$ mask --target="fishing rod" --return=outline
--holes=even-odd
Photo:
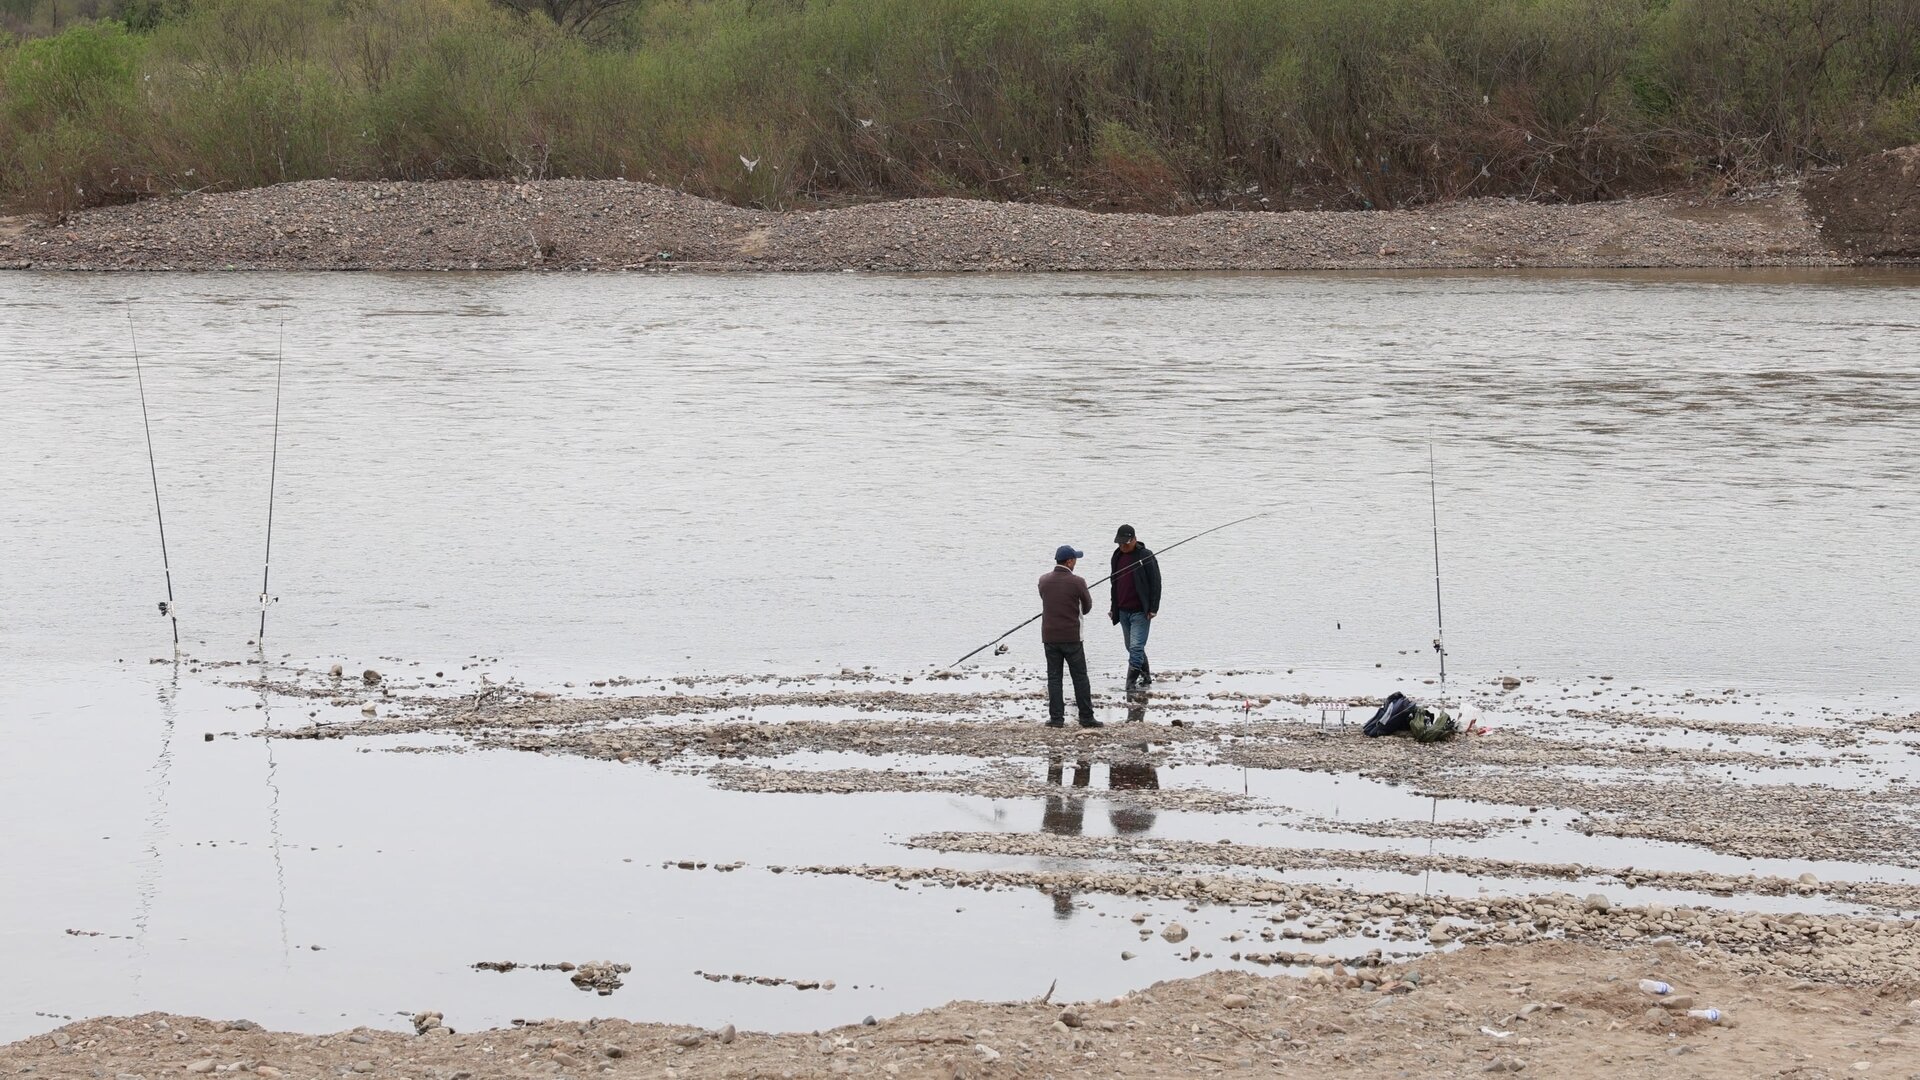
[[[1153,554],[1151,558],[1156,560],[1167,552],[1192,541],[1241,523],[1270,515],[1274,511],[1262,511],[1200,532],[1170,545]],[[996,644],[1043,617],[1044,613],[1035,615],[965,655],[949,667],[957,667],[972,657]],[[1110,574],[1090,584],[1089,589],[1094,588],[1109,581],[1114,575]]]
[[[284,363],[284,320],[281,320],[279,335],[279,355],[276,368],[276,387],[269,494],[269,510],[267,518],[265,555],[263,559],[263,576],[260,597],[260,620],[258,642],[264,649],[264,633],[268,605],[271,601],[268,590],[270,568],[271,542],[275,488],[277,484],[277,447],[280,412],[281,386]]]
[[[1444,691],[1446,680],[1444,634],[1444,622],[1441,599],[1441,583],[1440,554],[1437,523],[1437,483],[1435,474],[1433,442],[1429,441],[1430,500],[1432,517],[1435,577],[1436,617],[1438,635],[1433,644],[1439,658],[1439,674],[1441,686]]]
[[[144,382],[137,348],[137,335],[130,306],[128,311],[129,329],[147,446],[149,452],[150,472],[152,483],[167,592],[167,600],[159,605],[160,612],[171,618],[174,645],[177,651],[179,643],[178,627],[171,584],[170,568],[164,532],[164,522],[157,482],[157,476],[150,424],[144,391]]]

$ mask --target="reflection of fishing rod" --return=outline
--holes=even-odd
[[[170,565],[167,552],[157,479],[157,472],[144,392],[144,382],[138,355],[137,340],[132,313],[129,306],[128,314],[130,338],[135,366],[150,465],[150,475],[152,482],[167,591],[167,600],[159,605],[161,613],[170,617],[172,621],[173,641],[177,651],[179,641],[177,615],[174,610],[174,598],[171,586]]]
[[[1156,560],[1167,552],[1186,543],[1232,526],[1269,515],[1274,511],[1264,511],[1202,531],[1168,546],[1153,554],[1151,558]],[[949,667],[957,667],[975,655],[994,645],[1043,617],[1044,613],[1035,615],[965,655]],[[1088,588],[1094,588],[1110,580],[1114,576],[1110,574],[1092,583]]]
[[[144,966],[147,932],[158,891],[159,880],[164,868],[161,846],[166,834],[167,809],[166,800],[170,774],[172,738],[175,732],[179,666],[177,653],[169,683],[161,686],[158,693],[163,724],[161,750],[151,771],[155,774],[153,805],[147,819],[146,867],[137,886],[137,906],[134,920],[136,961],[132,974],[133,987],[137,993]]]
[[[1444,623],[1441,600],[1440,556],[1437,525],[1437,482],[1435,477],[1433,444],[1429,442],[1430,468],[1430,500],[1431,504],[1435,571],[1436,615],[1438,635],[1434,641],[1434,646],[1439,658],[1439,675],[1442,692],[1446,681],[1444,634]]]
[[[258,640],[263,650],[267,607],[271,601],[268,591],[268,579],[270,568],[271,542],[275,488],[277,479],[277,445],[280,410],[281,376],[284,364],[284,319],[280,326],[279,357],[276,368],[276,390],[269,492],[269,510],[267,518],[265,555],[263,559],[263,572],[262,587],[259,599],[261,608]],[[264,682],[265,674],[263,665],[262,676]]]
[[[262,738],[266,749],[266,780],[269,797],[268,819],[272,858],[276,875],[278,916],[284,966],[290,966],[290,948],[288,942],[286,897],[286,881],[282,851],[280,824],[280,791],[277,784],[277,764],[273,750],[273,726],[269,702],[266,660],[263,644],[258,653],[260,672],[260,705],[263,716]]]

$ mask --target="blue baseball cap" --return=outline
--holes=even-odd
[[[1070,559],[1078,559],[1084,557],[1084,552],[1077,550],[1070,545],[1061,545],[1056,549],[1055,556],[1056,563],[1064,562]]]

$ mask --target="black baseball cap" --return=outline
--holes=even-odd
[[[1129,524],[1122,524],[1117,531],[1113,543],[1120,544],[1135,538],[1136,535],[1134,527]]]

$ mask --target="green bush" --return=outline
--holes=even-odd
[[[303,178],[622,177],[651,180],[738,203],[774,207],[894,196],[961,195],[1163,210],[1216,206],[1392,206],[1486,194],[1583,201],[1698,183],[1739,184],[1920,139],[1920,0],[683,0],[642,0],[586,41],[544,19],[515,16],[489,0],[127,0],[98,8],[120,22],[80,22],[55,33],[32,0],[0,0],[41,14],[16,20],[34,39],[0,41],[0,199],[46,211],[177,188],[234,187]]]

